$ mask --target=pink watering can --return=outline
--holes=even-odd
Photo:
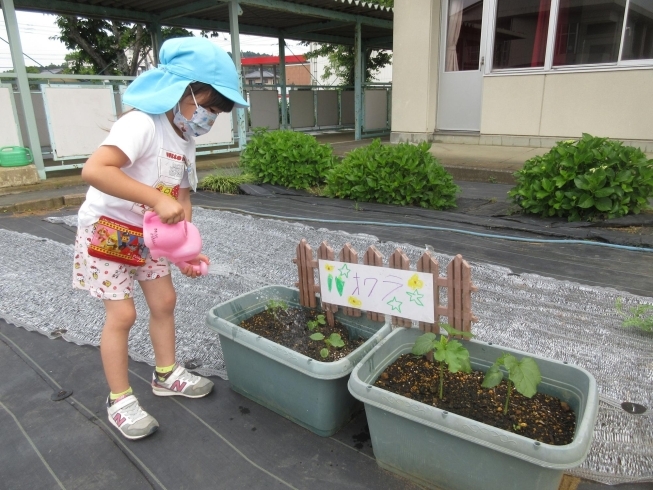
[[[184,220],[174,224],[168,224],[162,223],[157,214],[151,211],[147,211],[144,216],[143,229],[144,242],[150,251],[151,256],[156,260],[163,256],[180,268],[191,266],[202,275],[208,275],[208,264],[201,262],[197,264],[189,264],[188,261],[195,259],[201,253],[202,243],[199,231],[195,225]]]

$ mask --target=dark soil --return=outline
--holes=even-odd
[[[507,416],[503,411],[506,399],[507,387],[505,380],[493,389],[482,388],[484,373],[479,371],[451,373],[445,367],[444,374],[443,399],[439,399],[439,366],[423,357],[417,357],[411,354],[404,354],[386,368],[375,383],[376,386],[411,399],[514,433],[551,445],[565,445],[572,442],[576,423],[575,413],[566,403],[552,396],[538,393],[529,399],[512,389]]]
[[[241,322],[240,326],[267,339],[293,350],[306,356],[322,362],[331,362],[336,361],[348,355],[365,342],[364,338],[349,339],[348,329],[336,319],[333,328],[327,324],[321,325],[312,331],[308,329],[307,322],[315,320],[323,311],[300,307],[290,307],[284,310],[280,308],[273,310],[267,309]],[[323,340],[317,341],[310,339],[311,334],[321,332],[327,339],[333,333],[339,334],[345,345],[340,348],[329,347],[329,355],[324,359],[319,352],[327,346]]]

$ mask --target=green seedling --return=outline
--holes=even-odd
[[[492,388],[500,384],[503,379],[504,375],[500,368],[502,364],[508,372],[506,401],[504,406],[503,413],[508,414],[510,398],[513,385],[517,391],[528,398],[530,398],[537,393],[537,387],[541,380],[541,374],[538,365],[534,359],[526,357],[519,361],[511,354],[503,353],[490,368],[487,372],[483,381],[482,387],[487,388]]]
[[[266,307],[269,310],[275,311],[279,310],[283,310],[283,311],[287,310],[288,306],[287,303],[281,300],[276,300],[272,299],[267,302]]]
[[[287,303],[282,300],[278,300],[270,299],[266,305],[266,309],[270,311],[273,316],[277,319],[280,312],[283,311],[285,312],[288,308]]]
[[[322,341],[326,344],[325,348],[321,349],[320,354],[323,359],[329,356],[329,347],[340,348],[345,345],[341,338],[340,334],[332,333],[327,339],[323,334],[318,332],[311,335],[310,338],[315,341]]]
[[[473,337],[472,332],[464,332],[456,329],[446,324],[440,326],[447,332],[447,336],[442,335],[438,338],[434,333],[426,333],[417,338],[412,350],[412,354],[420,356],[433,352],[433,359],[439,363],[439,399],[443,398],[444,367],[447,366],[449,371],[453,373],[460,371],[468,373],[472,371],[468,351],[459,341],[449,338],[455,335],[467,338]]]
[[[308,329],[312,331],[319,327],[321,325],[325,325],[326,321],[325,317],[326,316],[319,314],[315,320],[308,321],[307,324]]]
[[[625,318],[622,324],[625,327],[635,327],[648,332],[653,332],[653,305],[639,305],[629,308],[628,313],[623,310],[622,298],[617,298],[616,305],[617,312]]]

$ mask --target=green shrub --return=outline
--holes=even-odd
[[[357,201],[404,205],[412,205],[435,209],[455,208],[455,197],[459,189],[453,182],[453,178],[441,165],[433,155],[429,153],[430,143],[415,145],[404,143],[396,145],[384,145],[377,139],[367,146],[358,148],[348,153],[341,163],[335,167],[327,174],[325,194],[329,196],[350,199]]]
[[[318,143],[314,137],[303,133],[286,130],[273,131],[257,128],[241,155],[240,163],[243,168],[264,183],[276,184],[298,189],[304,189],[323,183],[325,174],[334,164],[335,160],[331,146]]]
[[[227,175],[223,173],[216,173],[204,177],[198,184],[198,188],[215,192],[227,194],[240,194],[239,186],[243,184],[252,184],[260,182],[256,177],[250,174],[246,173],[238,175]]]
[[[619,142],[584,134],[581,139],[558,142],[549,153],[532,158],[525,163],[523,169],[515,173],[517,184],[507,195],[527,213],[536,214],[546,217],[564,217],[571,221],[588,220],[620,217],[630,213],[638,213],[648,207],[648,198],[653,196],[653,160],[648,160],[640,149],[623,145]]]

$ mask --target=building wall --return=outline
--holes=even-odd
[[[392,78],[393,82],[392,101],[392,132],[425,133],[433,133],[436,128],[436,110],[438,82],[440,16],[440,0],[395,0],[393,36],[393,57]]]
[[[519,142],[528,141],[524,136],[555,139],[579,137],[583,132],[616,139],[653,141],[653,67],[632,69],[538,74],[491,75],[483,77],[480,136],[502,135]],[[440,50],[440,13],[444,0],[395,0],[393,41],[392,142],[435,140]]]
[[[310,66],[307,62],[306,64],[288,65],[286,67],[286,85],[311,85],[311,75],[309,71]]]
[[[313,75],[318,81],[318,85],[336,86],[342,84],[340,77],[333,75],[325,80],[323,77],[325,70],[329,63],[328,57],[319,57],[310,60],[310,64]],[[383,67],[376,73],[373,82],[378,83],[392,83],[392,63]]]
[[[647,69],[580,73],[563,73],[516,76],[490,76],[484,78],[481,129],[482,134],[528,135],[558,137],[579,137],[583,132],[610,138],[653,140],[653,68]]]

